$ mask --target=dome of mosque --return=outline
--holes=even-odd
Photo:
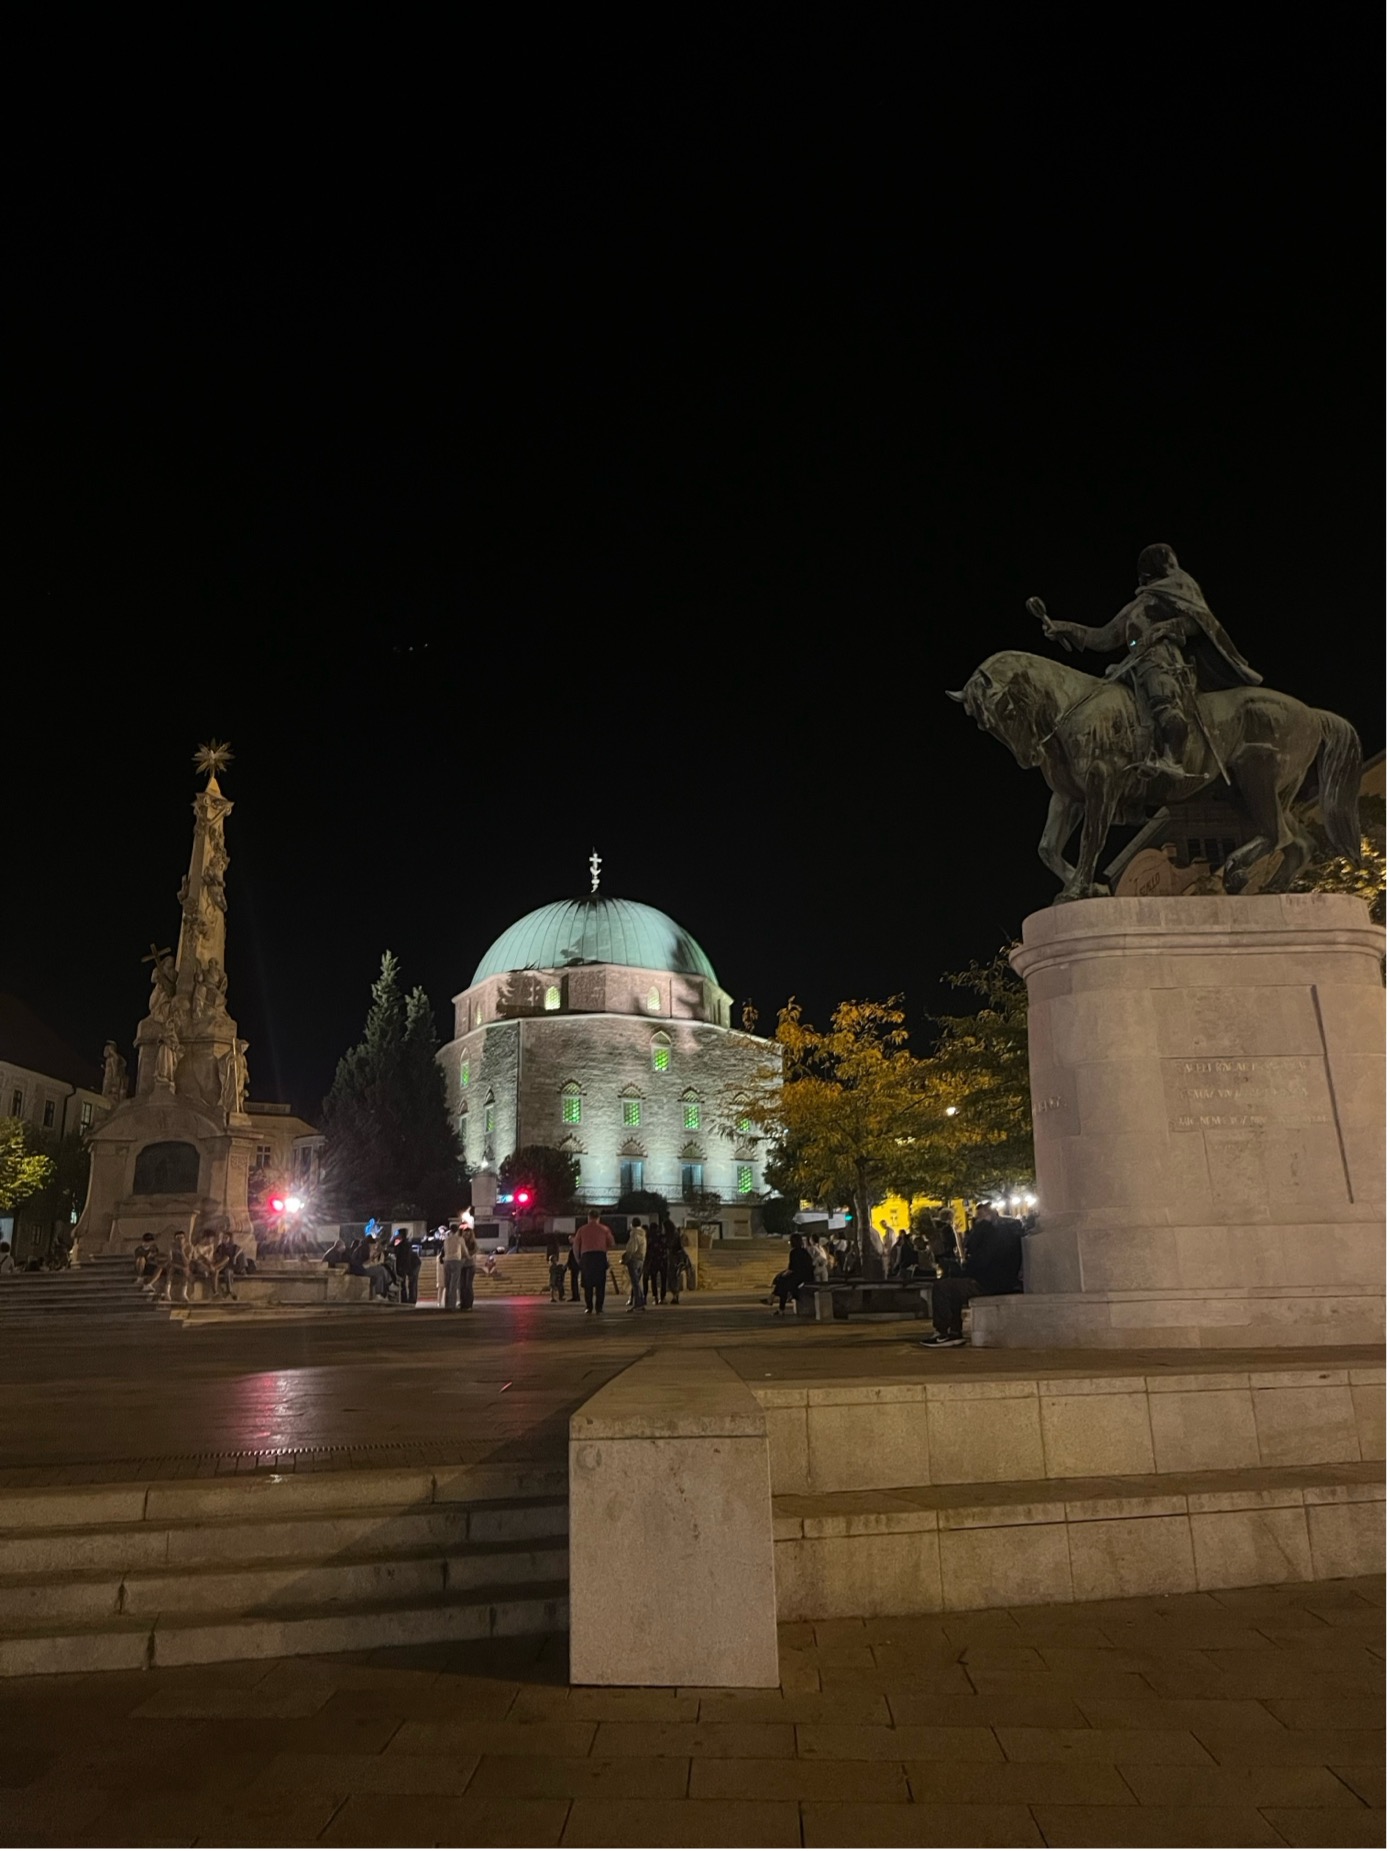
[[[611,964],[703,977],[718,983],[709,958],[691,935],[661,911],[648,905],[596,893],[577,900],[554,902],[534,910],[505,930],[482,957],[469,987],[494,976],[526,969],[556,969],[574,965]]]

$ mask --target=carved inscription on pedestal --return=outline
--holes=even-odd
[[[1327,1123],[1333,1116],[1323,1063],[1312,1057],[1200,1057],[1162,1061],[1169,1126],[1171,1131],[1256,1130],[1274,1126]]]

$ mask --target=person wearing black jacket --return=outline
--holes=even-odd
[[[1023,1229],[1020,1221],[999,1215],[991,1203],[978,1203],[974,1222],[966,1237],[963,1276],[939,1278],[932,1289],[932,1315],[936,1336],[923,1341],[925,1347],[955,1347],[963,1344],[963,1307],[976,1296],[1000,1296],[1021,1292],[1022,1248]]]
[[[401,1292],[401,1303],[414,1305],[418,1298],[418,1279],[421,1266],[421,1258],[408,1235],[401,1233],[396,1238],[393,1255]]]
[[[778,1301],[776,1315],[783,1316],[789,1299],[795,1300],[801,1288],[814,1282],[814,1262],[799,1233],[790,1237],[788,1267],[777,1274],[773,1282],[773,1293]]]

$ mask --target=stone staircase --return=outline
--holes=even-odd
[[[559,1463],[303,1472],[153,1483],[0,1490],[0,1676],[203,1663],[553,1631],[568,1624],[567,1468]]]
[[[57,1317],[66,1320],[138,1320],[151,1323],[168,1319],[169,1306],[158,1304],[134,1283],[132,1259],[124,1255],[101,1255],[83,1261],[81,1265],[56,1272],[7,1272],[0,1276],[0,1327],[44,1324]]]

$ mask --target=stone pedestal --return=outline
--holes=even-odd
[[[774,1687],[779,1682],[768,1432],[764,1410],[735,1372],[712,1350],[649,1355],[602,1388],[571,1417],[569,1486],[570,1680],[576,1685]]]
[[[1384,1341],[1384,935],[1353,896],[1311,895],[1086,900],[1029,916],[1013,963],[1028,985],[1031,1083],[1042,1225],[1025,1243],[1025,1297],[978,1301],[971,1314],[975,1342],[1016,1346],[1307,1345]]]

